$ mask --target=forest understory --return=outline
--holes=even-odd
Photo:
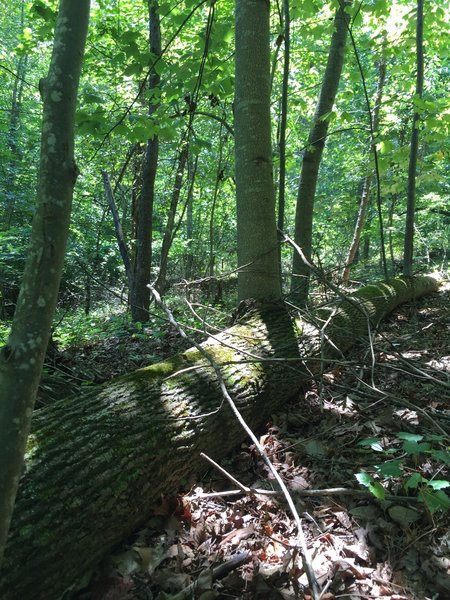
[[[385,598],[395,600],[433,600],[450,598],[448,496],[437,485],[433,488],[427,482],[449,481],[448,436],[450,425],[450,321],[449,307],[450,285],[446,283],[438,293],[399,307],[374,335],[371,346],[354,348],[343,362],[336,361],[281,413],[274,415],[263,431],[255,432],[286,484],[301,517],[314,571],[322,591],[321,599]],[[281,494],[246,493],[205,460],[205,470],[180,483],[179,497],[162,497],[146,527],[105,560],[95,573],[86,573],[86,588],[76,594],[76,600],[133,600],[199,598],[288,599],[311,598],[297,545],[296,525]],[[46,404],[55,390],[55,371],[64,389],[60,368],[71,364],[71,386],[75,387],[77,378],[101,381],[143,365],[151,355],[167,356],[182,349],[181,339],[169,328],[160,340],[124,335],[56,354],[40,396],[40,404]],[[276,490],[272,476],[252,445],[244,444],[220,464],[242,486],[260,490]],[[377,494],[387,494],[384,500],[376,499],[369,487]]]

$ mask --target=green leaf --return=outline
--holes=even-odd
[[[231,77],[226,77],[222,79],[219,83],[219,85],[224,94],[228,96],[234,93],[234,79],[230,76]]]
[[[400,477],[403,473],[401,466],[401,461],[397,460],[395,461],[391,461],[383,463],[384,464],[375,465],[375,467],[379,473],[381,475],[386,478],[391,477]]]
[[[153,138],[157,132],[157,128],[155,124],[152,120],[148,119],[144,121],[141,120],[138,124],[134,126],[130,132],[129,137],[131,141],[138,142],[143,142]]]
[[[127,43],[134,42],[138,39],[139,35],[139,33],[135,30],[127,30],[123,32],[122,32],[120,36],[120,39],[121,43],[125,44]]]
[[[419,443],[412,441],[405,441],[402,446],[403,450],[409,454],[414,455],[426,452],[426,451],[430,450],[431,446],[429,443],[425,442]]]
[[[383,500],[385,497],[385,490],[382,485],[378,482],[373,483],[375,484],[369,486],[369,489],[372,494],[377,498]]]
[[[432,481],[428,481],[428,485],[431,487],[435,490],[439,490],[444,489],[450,486],[450,482],[445,480],[430,480]]]
[[[417,489],[420,483],[426,482],[428,481],[419,474],[421,473],[413,473],[405,483],[404,486],[405,490],[412,489]]]
[[[434,458],[441,461],[445,464],[450,465],[450,453],[449,451],[437,450],[431,450],[430,455]]]
[[[357,446],[369,447],[373,450],[378,452],[382,452],[383,448],[380,443],[379,439],[374,437],[370,437],[372,438],[366,438],[358,442]]]
[[[125,68],[123,72],[124,75],[127,76],[137,75],[140,76],[143,70],[143,69],[142,65],[138,62],[133,62],[128,65]]]
[[[44,20],[49,23],[54,24],[56,17],[57,12],[41,0],[35,0],[33,4],[30,9],[31,14],[36,14]]]
[[[442,510],[447,511],[450,507],[450,499],[446,493],[442,491],[430,492],[426,489],[419,492],[419,497],[425,504],[432,514],[438,510]]]
[[[322,115],[320,115],[319,120],[323,122],[326,121],[331,122],[335,120],[336,118],[336,112],[334,111],[330,111],[326,113],[325,113]]]
[[[140,55],[140,50],[136,42],[132,41],[127,44],[123,46],[122,47],[123,52],[125,53],[128,58],[136,57]]]
[[[445,437],[443,435],[435,434],[429,434],[426,439],[429,441],[443,442],[445,441]]]
[[[355,477],[360,484],[368,488],[371,493],[376,497],[380,499],[385,499],[385,490],[379,482],[375,482],[372,476],[365,472],[361,472],[356,474],[355,473]]]
[[[366,487],[368,487],[373,484],[373,477],[369,474],[365,472],[355,473],[355,477],[360,484]]]
[[[177,136],[177,130],[175,127],[171,126],[165,126],[160,128],[159,132],[159,136],[161,140],[165,140],[169,141],[175,139]]]
[[[192,146],[193,148],[194,154],[198,154],[199,153],[201,149],[206,149],[211,150],[213,146],[210,140],[204,139],[197,137],[195,141]]]
[[[313,0],[303,0],[301,8],[303,18],[312,16],[318,12],[318,8]]]
[[[407,432],[400,432],[397,434],[397,438],[400,439],[410,441],[419,442],[423,439],[423,435],[414,434]]]
[[[352,27],[358,27],[362,25],[363,21],[362,11],[360,9],[352,20]]]
[[[392,150],[393,146],[392,142],[391,142],[388,140],[384,140],[379,143],[379,150],[381,154],[386,154],[390,152]]]

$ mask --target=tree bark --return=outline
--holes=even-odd
[[[238,279],[238,300],[251,298],[269,300],[278,299],[281,295],[280,275],[278,258],[271,139],[270,94],[270,29],[269,25],[270,5],[269,0],[235,0],[235,35],[236,39],[235,66],[235,162],[237,217]]]
[[[314,202],[320,164],[326,140],[329,123],[327,116],[332,110],[336,96],[343,66],[348,27],[348,15],[345,11],[345,7],[352,3],[348,0],[344,0],[337,11],[334,23],[335,29],[333,33],[324,76],[311,130],[308,139],[308,146],[304,152],[296,206],[294,241],[300,246],[307,260],[311,262],[312,248],[312,234]],[[304,263],[299,254],[295,251],[293,261],[291,290],[293,299],[299,306],[305,305],[308,299],[309,285],[309,267]]]
[[[185,258],[185,277],[188,281],[191,279],[193,271],[194,259],[193,245],[194,239],[194,188],[197,171],[198,161],[198,155],[193,160],[192,153],[189,153],[188,160],[188,179],[189,181],[186,204],[186,238],[187,246]]]
[[[279,159],[280,163],[279,172],[278,214],[277,221],[277,226],[279,231],[283,231],[285,218],[286,166],[286,137],[288,109],[289,76],[290,66],[290,13],[289,0],[283,0],[284,32],[284,55],[281,106],[281,110],[279,132]],[[280,271],[281,275],[281,245],[279,251]]]
[[[420,112],[416,105],[413,117],[407,186],[407,210],[405,228],[403,263],[403,274],[411,277],[413,268],[414,235],[415,211],[416,183],[416,174],[419,140],[419,130]],[[416,64],[417,68],[416,81],[416,92],[415,97],[418,102],[422,101],[424,80],[423,22],[424,18],[423,4],[423,0],[417,0],[416,35]]]
[[[80,0],[76,3],[66,0],[60,0],[53,49],[48,75],[45,79],[37,205],[24,274],[10,335],[6,345],[0,350],[0,437],[2,445],[0,456],[0,563],[22,467],[26,441],[48,341],[62,272],[71,211],[73,191],[78,171],[74,157],[74,132],[77,95],[88,25],[90,4],[89,0]]]
[[[131,313],[133,321],[142,322],[147,322],[149,317],[148,313],[150,298],[150,292],[147,286],[151,281],[153,218],[154,190],[158,164],[159,146],[159,139],[156,134],[147,141],[142,176],[142,188],[136,205],[136,244],[133,274],[130,295]],[[148,0],[149,24],[149,38],[151,57],[154,64],[161,56],[161,32],[158,0]],[[149,77],[149,83],[148,90],[151,95],[149,103],[148,113],[150,121],[154,119],[154,115],[159,105],[158,90],[160,83],[159,69],[153,67]]]
[[[36,413],[28,445],[26,468],[20,487],[0,584],[0,597],[5,600],[57,600],[66,589],[77,585],[98,561],[117,544],[146,522],[155,503],[162,493],[175,493],[181,480],[204,467],[199,454],[202,450],[217,460],[246,438],[222,397],[212,369],[195,347],[165,362],[153,365],[116,379],[101,387],[55,403]],[[298,391],[314,365],[309,359],[305,370],[301,359],[323,358],[335,354],[331,344],[320,353],[318,328],[310,322],[293,321],[280,303],[263,306],[217,337],[209,338],[203,345],[221,367],[230,394],[250,426],[255,429],[264,424],[270,415]],[[431,276],[411,279],[398,278],[387,284],[368,286],[331,309],[324,309],[319,318],[326,320],[333,311],[325,336],[343,352],[368,332],[367,317],[374,324],[400,303],[436,290],[439,285]]]

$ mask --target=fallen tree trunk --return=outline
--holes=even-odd
[[[4,600],[56,600],[71,586],[77,587],[80,581],[105,554],[147,520],[152,506],[162,494],[176,491],[181,481],[202,467],[201,450],[218,460],[246,437],[222,397],[213,370],[197,349],[191,349],[173,358],[118,378],[101,387],[58,402],[36,412],[28,445],[25,470],[20,485],[0,582],[0,597]],[[365,287],[348,300],[340,301],[331,312],[321,311],[321,318],[330,319],[325,331],[326,347],[320,353],[317,327],[310,323],[293,322],[282,305],[269,305],[253,312],[245,320],[202,344],[221,366],[229,392],[250,426],[256,429],[290,397],[297,393],[308,374],[303,360],[333,355],[337,350],[343,351],[368,332],[368,317],[373,325],[400,303],[436,290],[439,284],[431,276],[411,279],[399,278],[388,283]]]

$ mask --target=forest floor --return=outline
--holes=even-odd
[[[450,284],[445,285],[440,292],[400,307],[383,323],[368,348],[357,346],[346,358],[309,385],[258,434],[266,452],[284,480],[300,516],[313,570],[322,591],[321,600],[340,599],[442,600],[450,598],[450,501],[445,492],[449,481],[450,381]],[[294,520],[282,495],[241,492],[231,476],[241,485],[260,490],[276,490],[273,478],[252,445],[244,444],[220,464],[229,477],[206,463],[204,474],[192,474],[192,481],[180,482],[179,496],[162,498],[147,526],[107,559],[87,588],[77,595],[77,600],[224,599],[311,599],[299,549],[297,531]],[[170,331],[150,349],[148,337],[112,339],[65,351],[58,361],[83,378],[100,381],[148,363],[148,356],[169,354],[180,349],[176,333]]]

